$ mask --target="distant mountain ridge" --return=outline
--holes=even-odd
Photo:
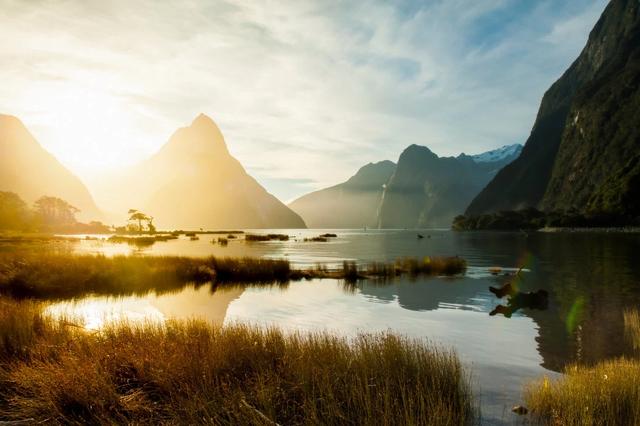
[[[640,220],[640,128],[638,124],[640,112],[640,3],[636,0],[611,0],[590,34],[587,44],[579,56],[564,74],[545,93],[533,128],[520,157],[502,170],[472,202],[468,207],[467,214],[472,215],[531,207],[547,210],[571,210],[586,214],[601,214],[625,217],[631,220]]]
[[[500,149],[472,156],[462,154],[457,157],[439,157],[425,146],[411,145],[401,154],[395,171],[386,187],[379,211],[377,224],[379,228],[410,228],[449,227],[454,217],[462,213],[468,204],[500,169],[514,160],[520,153],[519,145],[514,145],[507,149]]]
[[[248,175],[240,163],[229,152],[222,133],[214,121],[202,113],[189,126],[178,129],[156,154],[128,170],[123,177],[111,183],[111,197],[114,201],[114,207],[126,212],[129,207],[139,209],[152,216],[159,227],[190,229],[273,228],[306,228],[305,223],[299,216],[270,194],[254,179]],[[124,193],[118,188],[127,188]]]
[[[359,169],[357,173],[345,182],[337,185],[307,194],[290,203],[289,207],[301,216],[310,228],[356,228],[376,226],[377,221],[377,211],[380,204],[384,188],[396,167],[395,163],[386,160],[376,163],[370,163]]]
[[[309,226],[315,228],[359,228],[364,226],[386,228],[409,228],[433,226],[448,227],[455,216],[462,213],[469,202],[497,172],[502,167],[515,159],[520,153],[522,145],[514,144],[476,155],[461,154],[457,157],[439,157],[424,146],[410,145],[400,156],[397,165],[390,161],[367,164],[346,182],[304,195],[288,205],[301,216]]]
[[[474,161],[478,163],[489,162],[498,162],[507,158],[517,158],[521,152],[523,147],[521,144],[513,144],[509,145],[505,145],[499,148],[482,153],[470,156]]]
[[[85,185],[53,156],[39,144],[19,119],[13,116],[0,114],[0,191],[6,191],[15,192],[27,202],[32,203],[37,199],[44,195],[62,198],[80,210],[78,217],[85,221],[101,219],[102,215]]]

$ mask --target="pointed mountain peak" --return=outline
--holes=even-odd
[[[212,119],[204,113],[200,113],[192,122],[191,127],[202,126],[206,126],[218,128],[216,124],[213,119]]]
[[[191,123],[189,126],[180,128],[175,132],[161,150],[155,155],[162,155],[166,160],[187,159],[194,159],[200,156],[219,155],[229,155],[224,138],[219,128],[211,118],[204,114],[199,114]]]

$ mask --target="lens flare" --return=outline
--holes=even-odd
[[[583,297],[578,297],[573,304],[568,314],[566,322],[566,326],[567,332],[572,333],[580,322],[583,316],[585,302]]]

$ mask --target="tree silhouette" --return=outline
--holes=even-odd
[[[67,202],[59,198],[50,196],[43,196],[34,203],[34,209],[36,214],[42,221],[45,225],[68,225],[78,223],[75,216],[80,210]]]
[[[129,209],[128,213],[130,216],[128,221],[133,221],[137,222],[137,228],[138,232],[143,232],[144,228],[143,226],[143,222],[147,222],[147,228],[150,233],[155,233],[156,229],[153,223],[153,217],[149,216],[142,212],[135,209]]]
[[[0,229],[21,230],[29,227],[31,219],[29,210],[26,203],[16,194],[12,192],[6,192],[0,191]]]

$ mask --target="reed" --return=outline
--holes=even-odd
[[[240,324],[222,328],[198,321],[135,325],[124,323],[110,325],[98,333],[88,333],[62,322],[42,316],[34,303],[4,301],[3,312],[10,311],[12,315],[0,314],[0,354],[4,354],[0,366],[0,421],[28,419],[49,424],[276,424],[364,424],[377,425],[400,424],[461,425],[477,421],[477,413],[470,390],[468,375],[453,351],[390,334],[364,334],[349,340],[324,333],[288,334],[276,329],[261,329]],[[23,320],[17,328],[12,314]]]
[[[633,349],[636,353],[640,354],[640,311],[636,308],[632,309],[628,309],[623,312],[624,323],[625,333],[625,337],[628,343]]]
[[[377,263],[359,266],[353,262],[345,262],[342,269],[330,270],[326,267],[302,270],[291,268],[289,261],[280,259],[215,257],[129,256],[78,255],[62,252],[16,251],[0,252],[0,293],[17,298],[56,299],[77,297],[89,294],[108,294],[112,295],[143,294],[150,291],[163,292],[178,289],[189,283],[243,284],[280,283],[294,280],[320,278],[341,279],[352,282],[369,278],[393,278],[401,274],[422,275],[457,275],[463,273],[466,267],[464,260],[457,258],[432,258],[428,261],[403,259],[394,264]],[[224,240],[218,239],[219,244],[226,244]]]
[[[577,425],[627,425],[640,424],[640,360],[621,358],[602,362],[592,367],[575,365],[567,368],[564,376],[557,380],[543,379],[530,384],[525,388],[525,401],[534,419],[545,424]]]
[[[285,234],[268,234],[264,235],[258,234],[245,234],[245,240],[249,242],[254,242],[277,241],[289,241],[289,236]]]

